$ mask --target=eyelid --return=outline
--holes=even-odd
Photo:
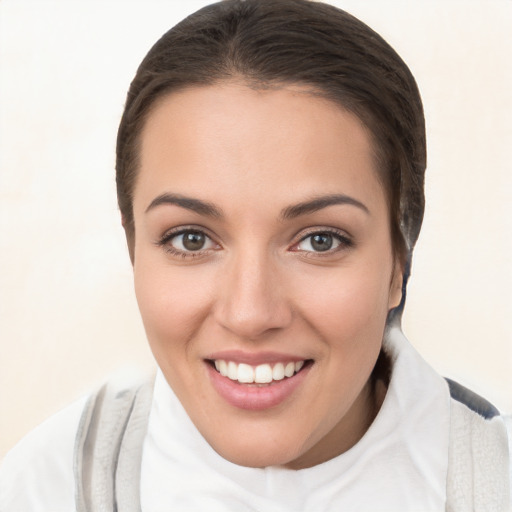
[[[179,226],[169,229],[159,238],[157,242],[158,244],[165,243],[175,237],[188,232],[196,232],[201,233],[213,240],[213,238],[207,229],[203,227],[195,225],[186,225],[182,226]]]
[[[316,256],[324,256],[331,255],[342,250],[350,248],[354,246],[354,242],[353,237],[346,232],[346,231],[330,227],[322,227],[307,228],[306,232],[302,232],[299,239],[292,244],[291,250],[295,252],[301,252],[315,255]],[[337,239],[340,243],[336,248],[323,251],[311,251],[300,249],[298,249],[298,245],[309,237],[316,235],[317,234],[327,234],[332,236]]]
[[[195,225],[181,225],[167,230],[159,239],[155,241],[155,245],[162,247],[170,254],[176,256],[180,256],[184,258],[191,258],[201,256],[203,256],[213,250],[218,250],[221,246],[210,233],[209,230],[201,226]],[[172,246],[170,243],[174,238],[189,232],[194,232],[203,234],[208,239],[217,247],[202,249],[195,251],[184,251]]]
[[[195,225],[182,225],[167,230],[159,239],[155,241],[155,245],[162,247],[168,252],[173,255],[185,258],[191,258],[199,256],[203,256],[213,250],[219,250],[221,246],[206,227]],[[294,237],[296,240],[289,249],[293,252],[299,252],[317,257],[328,256],[350,248],[354,246],[353,237],[343,230],[336,228],[319,226],[315,227],[307,228]],[[213,248],[202,249],[195,251],[184,251],[172,246],[170,242],[172,239],[188,232],[196,232],[204,234],[217,247]],[[332,236],[337,239],[339,245],[333,249],[329,249],[325,251],[311,251],[297,248],[299,244],[308,238],[317,234],[327,234]]]

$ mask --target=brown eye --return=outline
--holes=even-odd
[[[325,231],[320,231],[309,234],[302,239],[296,246],[296,250],[313,253],[335,252],[344,248],[348,248],[353,245],[351,239],[341,233]]]
[[[333,243],[333,239],[332,235],[325,233],[320,234],[312,235],[310,245],[314,250],[319,252],[326,251],[332,248]]]
[[[214,248],[216,245],[205,233],[195,230],[185,230],[166,239],[164,243],[180,253],[187,253],[200,251]]]
[[[206,238],[204,234],[199,232],[187,232],[182,235],[183,237],[182,242],[183,246],[186,250],[193,251],[201,250],[205,244]]]

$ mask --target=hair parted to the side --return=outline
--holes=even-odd
[[[145,121],[158,99],[172,92],[189,86],[210,85],[226,80],[239,80],[254,88],[278,87],[287,84],[305,85],[319,95],[336,103],[359,118],[371,134],[379,175],[389,202],[393,248],[405,271],[402,302],[396,310],[399,316],[403,306],[412,250],[419,235],[424,211],[424,174],[426,166],[425,124],[421,99],[415,80],[405,63],[381,36],[353,16],[331,5],[309,0],[225,0],[201,9],[188,17],[162,36],[151,49],[140,65],[130,87],[118,132],[116,170],[118,200],[132,260],[135,238],[132,203],[134,186],[137,178],[140,136]]]

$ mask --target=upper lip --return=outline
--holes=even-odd
[[[223,351],[219,351],[209,355],[204,359],[211,360],[219,360],[232,361],[239,364],[242,363],[250,365],[257,365],[269,363],[288,362],[297,362],[306,360],[307,358],[291,354],[275,352],[247,352],[239,350],[227,350]]]

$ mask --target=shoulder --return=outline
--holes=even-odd
[[[82,467],[92,471],[91,483],[96,491],[105,487],[107,474],[106,469],[116,467],[118,460],[129,460],[121,465],[133,474],[140,470],[140,453],[152,397],[152,380],[130,379],[115,376],[95,392],[75,402],[47,420],[27,435],[7,454],[0,467],[0,511],[5,512],[55,512],[75,510],[75,504],[83,499]],[[122,440],[124,449],[120,451]]]
[[[450,439],[449,462],[447,480],[447,489],[451,507],[455,510],[468,508],[497,511],[508,510],[510,505],[510,493],[512,477],[512,468],[510,454],[510,421],[485,399],[459,384],[447,379],[452,399],[451,404]]]
[[[73,454],[77,430],[87,397],[84,397],[52,416],[23,438],[5,457],[0,468],[0,509],[4,512],[33,512],[74,510],[74,493]]]

